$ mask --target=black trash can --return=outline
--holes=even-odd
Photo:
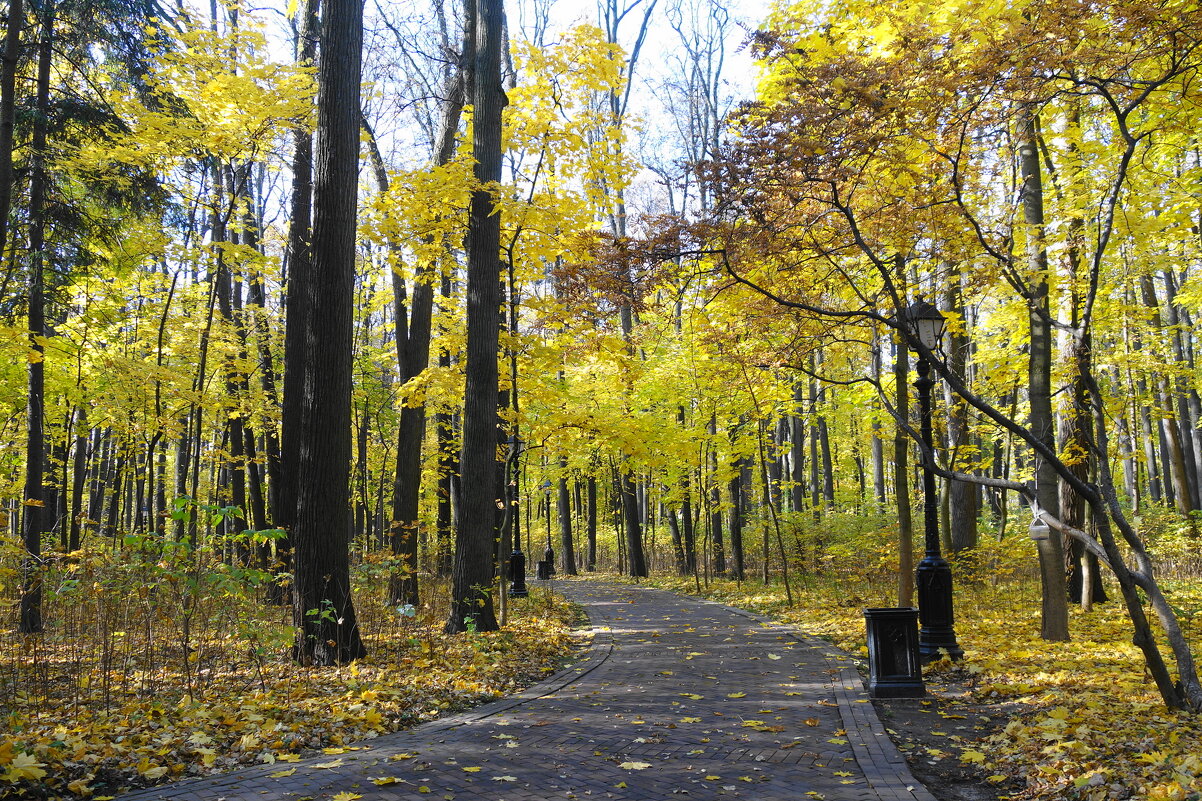
[[[924,697],[926,693],[921,673],[918,643],[918,608],[868,608],[863,611],[866,620],[869,657],[869,695],[874,698],[901,698]]]
[[[554,569],[552,563],[546,560],[541,560],[537,562],[536,575],[539,580],[549,580]]]

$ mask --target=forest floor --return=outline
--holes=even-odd
[[[991,776],[988,772],[959,758],[962,747],[985,739],[1002,731],[1013,715],[1022,711],[1019,705],[1000,703],[983,703],[973,700],[968,674],[958,675],[963,671],[947,671],[927,684],[929,697],[922,699],[877,699],[873,703],[886,731],[906,759],[912,773],[940,801],[1006,801],[1022,790],[1022,784],[1007,777]]]

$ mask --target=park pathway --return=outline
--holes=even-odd
[[[935,801],[914,779],[885,733],[849,659],[829,645],[743,611],[658,590],[590,581],[555,582],[554,588],[586,607],[594,630],[593,646],[579,662],[526,691],[453,717],[368,741],[336,758],[323,755],[296,763],[255,767],[217,777],[187,781],[121,796],[119,801],[180,801],[405,799],[504,801],[549,801],[553,799],[745,799],[757,801]]]

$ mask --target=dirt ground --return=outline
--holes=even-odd
[[[985,771],[960,760],[961,749],[1007,725],[1010,711],[1003,705],[978,704],[972,700],[960,677],[954,672],[927,681],[928,697],[924,699],[882,699],[874,701],[878,714],[892,739],[905,757],[914,776],[941,801],[1002,801],[1021,797],[1022,784],[1014,782],[990,782]]]

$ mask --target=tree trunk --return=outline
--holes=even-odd
[[[597,547],[597,484],[595,476],[589,475],[586,481],[587,527],[587,544],[586,571],[591,572],[596,571]]]
[[[898,587],[898,607],[912,607],[914,603],[915,575],[913,529],[909,484],[909,438],[899,425],[895,427],[894,442],[894,494],[897,506],[899,541]],[[898,339],[894,344],[895,405],[899,419],[909,419],[909,405],[908,356],[904,345]]]
[[[559,463],[561,473],[558,479],[557,492],[557,510],[560,532],[560,562],[561,572],[566,575],[577,575],[578,571],[576,563],[572,524],[572,512],[566,472],[567,468],[567,457],[561,457]]]
[[[307,310],[305,332],[304,399],[299,440],[300,462],[297,489],[297,514],[293,530],[294,592],[293,624],[297,629],[296,657],[304,664],[327,665],[344,664],[365,655],[357,624],[350,586],[348,500],[350,496],[352,359],[359,139],[362,8],[358,0],[326,0],[321,26],[321,57],[318,72],[318,115],[315,165],[312,263],[309,278],[303,285]]]
[[[16,98],[15,81],[21,50],[21,36],[25,14],[23,0],[10,0],[8,10],[7,25],[3,55],[0,64],[0,254],[4,254],[8,241],[8,221],[11,209],[14,179],[13,170],[13,150]]]
[[[1048,299],[1048,265],[1043,239],[1044,214],[1039,158],[1035,135],[1035,120],[1033,112],[1025,108],[1020,121],[1021,142],[1019,147],[1024,219],[1028,227],[1027,244],[1028,279],[1032,295],[1028,298],[1030,331],[1029,376],[1030,429],[1038,440],[1053,451],[1055,446],[1054,419],[1051,404],[1052,356],[1053,340]],[[1063,641],[1069,638],[1063,550],[1061,535],[1053,530],[1049,538],[1038,543],[1042,588],[1042,615],[1041,638],[1051,641]],[[1038,503],[1043,509],[1055,510],[1059,503],[1058,477],[1050,460],[1037,458],[1036,475]]]
[[[480,185],[471,195],[467,240],[467,311],[466,378],[461,459],[462,497],[456,540],[451,607],[445,629],[450,633],[466,631],[470,625],[480,632],[498,629],[492,602],[494,540],[496,525],[497,442],[499,419],[497,405],[499,388],[498,359],[501,293],[500,218],[492,196],[485,185],[501,179],[501,111],[506,102],[500,72],[503,13],[501,0],[474,0],[475,54],[472,87],[475,176]]]
[[[313,193],[313,142],[310,133],[301,127],[293,131],[294,147],[292,166],[293,179],[286,259],[288,271],[285,294],[286,323],[285,328],[283,390],[282,394],[279,480],[274,492],[275,525],[286,533],[276,541],[277,568],[286,574],[292,570],[292,552],[291,535],[296,518],[305,378],[306,344],[305,338],[309,313],[306,288],[312,281],[311,225]],[[310,65],[316,57],[318,0],[305,0],[297,62]],[[269,586],[269,601],[284,604],[286,589],[282,583]]]
[[[951,553],[975,547],[978,541],[979,489],[975,484],[954,480],[947,483],[949,510],[948,533]],[[967,404],[945,384],[945,396],[948,412],[947,419],[948,449],[955,469],[968,473],[975,456],[971,451],[972,447]],[[966,376],[970,343],[967,333],[956,330],[949,332],[945,349],[949,369],[962,377]],[[948,277],[945,298],[946,309],[967,319],[961,298],[959,269],[954,269]]]
[[[50,73],[55,15],[53,2],[46,2],[41,9],[42,15],[37,67],[36,106],[31,152],[31,174],[30,181],[28,291],[27,301],[29,348],[28,360],[27,429],[22,528],[22,537],[25,553],[22,563],[18,630],[22,633],[39,633],[43,631],[42,608],[41,544],[44,504],[43,474],[46,445],[44,427],[44,350],[45,324],[44,296],[45,262],[46,149],[50,104]]]
[[[711,544],[714,562],[714,573],[720,573],[725,572],[725,557],[723,523],[722,498],[723,488],[717,476],[718,459],[715,445],[708,448],[708,471],[710,478],[710,513],[709,517]],[[717,416],[712,414],[708,426],[708,430],[712,440],[717,438]]]
[[[793,386],[793,412],[791,416],[791,475],[792,483],[790,495],[790,507],[792,512],[800,514],[805,510],[806,483],[805,478],[805,425],[804,421],[805,387],[803,381],[799,380]]]
[[[1193,494],[1187,472],[1186,455],[1173,406],[1173,395],[1168,377],[1162,371],[1159,376],[1154,376],[1153,381],[1159,413],[1162,456],[1165,461],[1165,471],[1170,476],[1172,484],[1172,498],[1178,511],[1184,516],[1189,516],[1193,508]],[[1152,327],[1157,330],[1164,328],[1151,276],[1141,276],[1140,281],[1142,299],[1150,311]]]
[[[871,424],[872,435],[871,442],[871,454],[874,494],[878,512],[884,511],[887,503],[887,493],[884,454],[884,442],[882,436],[883,427],[877,412],[879,404],[874,411]],[[879,383],[882,378],[882,366],[881,341],[879,337],[874,337],[872,347],[871,357],[873,378]]]
[[[731,505],[730,538],[730,560],[727,573],[737,581],[742,581],[745,577],[745,563],[743,539],[743,520],[746,507],[743,476],[747,469],[747,459],[740,457],[734,463],[734,474],[728,485],[729,500]]]

